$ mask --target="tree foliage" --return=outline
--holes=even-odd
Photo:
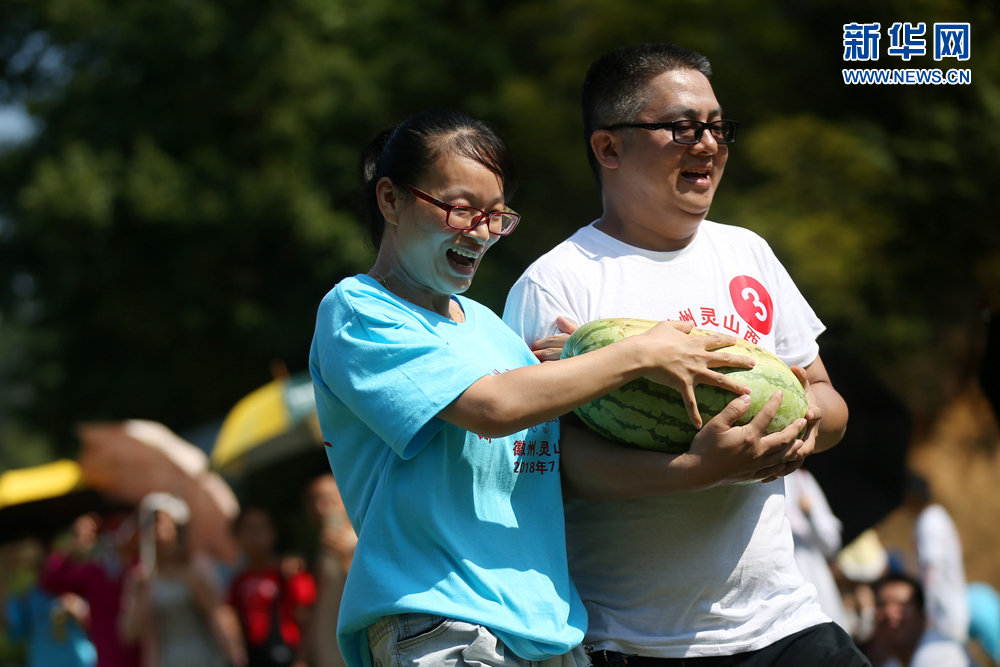
[[[768,239],[832,331],[865,350],[915,406],[933,405],[965,361],[982,307],[1000,308],[1000,277],[996,185],[1000,180],[1000,50],[994,5],[976,0],[878,0],[863,7],[841,0],[814,3],[652,0],[431,0],[413,4],[378,0],[11,0],[0,7],[0,103],[25,103],[41,127],[35,139],[0,154],[0,411],[0,439],[25,430],[46,435],[57,451],[72,448],[72,424],[81,419],[145,417],[183,428],[222,414],[242,395],[268,380],[269,362],[279,357],[295,370],[305,367],[317,301],[339,278],[368,268],[373,256],[354,213],[355,164],[361,148],[374,133],[423,108],[456,107],[494,122],[512,145],[523,184],[513,205],[525,217],[516,234],[493,248],[469,294],[499,311],[509,285],[534,258],[601,213],[599,197],[584,156],[578,98],[584,71],[593,58],[616,45],[668,40],[700,50],[714,62],[713,86],[727,114],[743,123],[711,219],[754,228]],[[841,80],[843,23],[879,20],[884,28],[896,21],[969,21],[972,26],[972,86],[846,86]],[[926,56],[906,64],[883,57],[883,67],[952,67]]]

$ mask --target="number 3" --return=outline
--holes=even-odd
[[[744,300],[751,300],[752,296],[752,305],[758,308],[760,312],[754,314],[756,318],[762,322],[766,322],[768,315],[767,309],[764,304],[760,301],[758,293],[751,287],[746,287],[742,290],[741,295]]]

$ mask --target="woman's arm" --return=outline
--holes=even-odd
[[[583,355],[554,362],[533,365],[482,378],[474,383],[438,415],[443,420],[483,436],[501,437],[560,416],[635,379],[643,376],[676,389],[683,397],[692,423],[700,429],[702,423],[693,390],[697,384],[712,384],[740,394],[749,393],[749,388],[712,369],[721,366],[751,368],[754,360],[732,354],[711,351],[734,344],[735,340],[727,335],[687,336],[692,326],[690,322],[662,322],[648,331]]]
[[[141,639],[141,628],[149,626],[151,620],[149,610],[148,589],[149,581],[139,581],[142,577],[136,570],[127,574],[124,582],[121,606],[121,610],[119,614],[119,633],[127,643],[135,643]]]

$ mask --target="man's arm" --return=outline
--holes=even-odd
[[[564,497],[594,500],[622,499],[700,490],[752,479],[770,478],[787,474],[798,456],[803,443],[796,437],[806,425],[806,419],[799,419],[782,431],[764,436],[763,432],[773,418],[781,403],[781,392],[776,392],[750,423],[742,427],[733,425],[749,408],[749,396],[736,398],[718,415],[707,423],[695,437],[688,452],[675,455],[622,446],[606,440],[583,426],[573,414],[562,418],[561,473]]]
[[[815,442],[812,452],[819,452],[833,448],[845,435],[849,413],[846,403],[833,386],[821,358],[818,354],[814,361],[805,368],[805,379],[799,378],[809,397],[810,410],[806,417],[810,422],[810,429],[814,432],[807,433],[805,438],[806,448],[810,447],[810,437]]]

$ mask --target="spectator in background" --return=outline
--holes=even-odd
[[[118,632],[118,619],[120,612],[125,567],[131,559],[127,545],[117,538],[115,529],[118,517],[103,518],[95,514],[87,514],[78,518],[72,526],[70,546],[67,552],[54,552],[48,558],[42,571],[39,583],[44,590],[53,595],[75,594],[86,601],[90,611],[90,636],[97,650],[97,667],[139,667],[139,653],[138,648],[123,641]]]
[[[302,630],[307,627],[312,606],[316,603],[316,586],[313,578],[308,572],[284,572],[275,553],[277,534],[273,519],[263,508],[250,507],[244,509],[236,523],[237,538],[247,560],[247,568],[232,581],[229,599],[239,618],[247,648],[248,667],[276,667],[286,665],[305,667],[305,645],[302,641]]]
[[[925,607],[924,591],[918,582],[904,575],[890,575],[876,584],[875,591],[877,604],[876,617],[876,639],[882,643],[892,657],[882,667],[969,667],[970,663],[967,654],[960,643],[944,635],[928,623]]]
[[[852,638],[860,646],[865,646],[865,652],[874,665],[878,662],[872,657],[878,654],[878,650],[871,642],[874,633],[875,619],[875,595],[870,585],[888,574],[889,557],[875,529],[868,529],[840,551],[832,568],[840,590]]]
[[[139,641],[143,647],[143,667],[223,667],[227,659],[238,667],[246,665],[246,656],[238,623],[233,610],[222,602],[210,564],[204,559],[191,557],[186,538],[186,526],[189,516],[187,504],[173,497],[174,504],[163,506],[153,513],[153,532],[155,543],[155,568],[149,573],[139,565],[130,572],[126,580],[121,622],[123,635],[130,641]]]
[[[926,613],[931,627],[944,635],[963,643],[968,639],[969,616],[966,595],[966,583],[961,542],[956,526],[948,513],[941,505],[931,504],[928,483],[921,477],[910,472],[907,477],[904,502],[917,516],[914,532],[916,552],[920,571],[920,577],[926,596]]]
[[[969,632],[970,640],[975,640],[990,659],[993,665],[1000,664],[1000,595],[990,584],[983,582],[970,582],[967,587],[967,595],[970,618]]]
[[[42,567],[45,552],[37,540],[25,540],[5,551],[4,562],[0,563],[0,606],[0,627],[4,627],[12,640],[25,642],[27,651],[27,667],[95,667],[98,653],[83,629],[89,624],[89,607],[84,599],[71,593],[55,596],[46,593],[33,583],[25,590],[8,598],[9,586],[13,578],[36,579]]]
[[[353,557],[357,539],[348,517],[336,483],[332,474],[327,473],[317,477],[307,486],[305,499],[308,514],[320,528],[319,547],[314,566],[318,591],[318,597],[307,635],[311,667],[345,667],[337,641],[337,628],[340,604],[347,576]]]
[[[785,511],[791,527],[794,544],[794,557],[800,573],[805,581],[814,585],[817,590],[817,599],[823,612],[847,632],[851,632],[841,595],[828,563],[836,557],[841,545],[842,524],[832,512],[821,488],[813,476],[802,467],[785,477]]]

